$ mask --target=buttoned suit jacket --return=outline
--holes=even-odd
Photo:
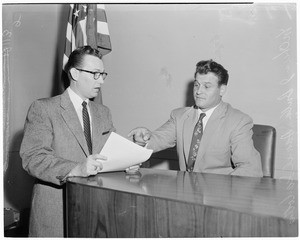
[[[63,237],[63,195],[64,181],[68,173],[78,164],[84,162],[89,154],[88,149],[83,130],[74,107],[66,90],[63,94],[50,98],[37,100],[30,106],[25,123],[23,140],[21,145],[20,154],[22,160],[23,168],[37,180],[33,188],[32,203],[31,207],[29,235],[39,237]],[[92,122],[92,136],[93,154],[99,153],[104,145],[108,137],[110,132],[115,131],[112,121],[110,110],[106,106],[90,101],[89,105]]]
[[[230,104],[221,101],[217,108],[214,111],[208,121],[204,130],[193,171],[198,172],[203,172],[221,174],[226,174],[256,177],[262,177],[262,168],[260,155],[254,147],[252,137],[253,133],[252,129],[253,125],[252,119],[247,115],[236,109],[232,108]],[[186,171],[186,168],[194,127],[198,119],[197,109],[193,107],[186,107],[173,110],[169,120],[163,125],[152,133],[150,140],[147,145],[147,148],[152,149],[156,152],[168,148],[176,146],[179,160],[179,166],[181,171]]]

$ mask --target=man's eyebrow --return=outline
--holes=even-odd
[[[206,82],[200,83],[199,81],[195,80],[193,81],[196,82],[200,84],[205,84],[205,85],[209,84],[212,85],[212,83],[210,82]]]
[[[194,83],[194,84],[197,83],[203,85],[201,84],[206,85],[213,85],[213,83],[207,81],[202,83],[201,83],[197,80],[195,78]]]

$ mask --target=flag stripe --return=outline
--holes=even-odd
[[[102,34],[109,35],[109,33],[108,26],[106,22],[98,21],[97,22],[97,32]]]
[[[78,26],[77,28],[78,32],[77,33],[79,37],[80,35],[80,39],[79,40],[77,36],[78,43],[77,46],[81,45],[79,44],[86,45],[87,45],[87,35],[85,34],[86,32],[86,19],[84,19],[80,21],[79,22],[80,25],[76,25]]]
[[[98,8],[97,9],[97,19],[98,21],[107,22],[106,14],[104,9]]]
[[[65,66],[66,65],[68,61],[68,58],[69,54],[68,57],[65,53],[63,56],[63,66]]]
[[[111,50],[111,46],[110,37],[108,35],[98,34],[97,35],[97,42],[101,42],[103,44],[99,45],[98,44],[98,48],[106,49],[110,51]]]
[[[71,54],[72,50],[72,45],[70,41],[67,45],[66,43],[65,54],[67,56],[69,56]]]
[[[67,26],[67,30],[66,37],[69,42],[71,42],[72,30],[72,25],[68,22]]]
[[[97,9],[101,9],[105,10],[105,5],[103,4],[97,4]]]

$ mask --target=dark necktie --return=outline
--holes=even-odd
[[[187,169],[188,172],[192,172],[193,170],[200,144],[203,132],[203,125],[202,120],[206,115],[205,113],[201,113],[198,121],[195,126],[192,138],[189,154]]]
[[[87,103],[84,101],[82,104],[83,107],[82,112],[83,119],[84,133],[86,140],[90,155],[91,153],[92,155],[92,144],[91,137],[90,122],[89,115],[87,109]]]

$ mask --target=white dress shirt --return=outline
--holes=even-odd
[[[200,109],[199,108],[197,113],[198,115],[198,120],[199,118],[201,113],[205,113],[206,115],[202,120],[203,126],[203,130],[204,130],[209,119],[214,111],[218,106],[219,104],[218,105],[210,109],[205,112],[204,112]]]
[[[73,104],[77,114],[83,130],[84,130],[83,121],[82,110],[83,108],[82,103],[83,101],[80,96],[79,96],[69,87],[68,86],[67,90],[69,94],[71,101]],[[87,102],[87,108],[89,116],[90,121],[90,125],[91,133],[92,135],[92,120],[88,103],[89,103],[89,99],[84,100]]]

